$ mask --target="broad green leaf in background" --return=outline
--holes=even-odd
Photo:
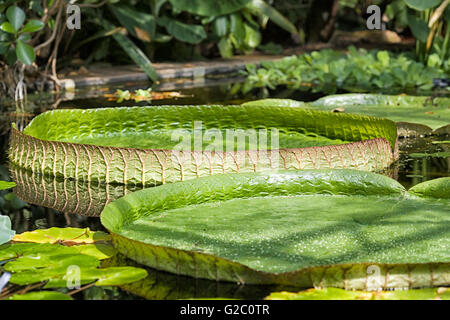
[[[237,11],[245,7],[251,0],[228,0],[224,1],[206,0],[169,0],[172,5],[179,10],[188,12],[204,16],[215,16],[224,15],[233,12]]]
[[[18,32],[19,30],[22,26],[25,20],[25,15],[24,11],[20,8],[16,6],[12,6],[7,9],[6,14],[8,20],[11,24],[15,31]]]
[[[297,34],[298,32],[296,27],[285,17],[281,13],[271,6],[262,0],[253,0],[246,6],[251,9],[261,14],[266,16],[274,23],[285,30],[293,34]]]
[[[0,215],[0,245],[9,242],[13,237],[15,233],[15,231],[11,229],[11,221],[9,217],[9,216]]]
[[[226,16],[218,16],[213,22],[213,30],[216,36],[219,37],[223,37],[227,35],[228,33],[228,20]]]
[[[429,29],[427,24],[425,21],[418,18],[414,15],[408,15],[408,24],[415,38],[419,40],[419,41],[426,42],[428,37]]]
[[[40,30],[44,27],[44,23],[42,21],[38,20],[31,20],[27,22],[21,31],[22,33],[29,32],[35,32]]]
[[[233,56],[233,47],[232,42],[229,37],[222,37],[218,43],[218,48],[220,53],[223,58],[229,58]]]
[[[20,40],[17,40],[16,45],[16,50],[17,58],[23,63],[27,65],[31,65],[34,61],[36,56],[33,47],[27,44]]]
[[[438,5],[443,1],[441,0],[404,0],[405,2],[410,8],[421,11],[431,8],[432,8]]]
[[[165,27],[168,33],[180,41],[186,42],[192,44],[196,44],[207,38],[206,37],[206,33],[202,25],[186,24],[177,20],[166,17],[160,17],[158,20],[158,24]]]
[[[9,22],[6,21],[2,23],[0,29],[5,32],[13,34],[17,32],[16,31],[14,28]]]
[[[252,49],[257,47],[260,44],[261,40],[261,33],[248,24],[246,23],[244,24],[245,34],[245,44],[247,47]]]
[[[152,41],[155,35],[156,26],[154,17],[150,14],[145,13],[137,10],[131,7],[125,6],[110,5],[109,7],[114,14],[120,22],[133,36],[145,41]],[[142,35],[142,31],[148,34],[146,36]],[[142,30],[140,34],[138,30]]]
[[[113,33],[112,36],[133,61],[143,70],[152,81],[157,81],[158,76],[150,61],[147,57],[141,50],[141,49],[134,44],[129,38],[120,33]],[[108,30],[112,30],[115,29],[115,26],[111,25],[107,20],[102,20],[103,27]]]

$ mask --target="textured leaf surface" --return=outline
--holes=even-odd
[[[275,292],[269,295],[266,299],[271,300],[450,300],[450,290],[447,288],[432,288],[408,290],[384,291],[374,291],[370,292],[364,291],[349,291],[337,288],[327,288],[325,289],[312,289],[295,293],[293,292]]]
[[[229,0],[225,1],[203,0],[170,0],[170,3],[176,8],[180,10],[185,11],[196,14],[206,16],[217,16],[227,14],[241,9],[247,5],[251,0]]]
[[[419,196],[424,197],[450,199],[450,177],[444,177],[442,178],[434,179],[429,181],[423,182],[412,187],[409,191],[409,193]]]
[[[112,249],[110,245],[100,244],[96,245],[92,244],[70,246],[70,247],[57,244],[23,243],[15,243],[11,245],[5,245],[0,247],[0,261],[12,260],[3,265],[4,270],[11,272],[10,282],[15,284],[24,285],[40,282],[47,281],[45,288],[66,287],[69,279],[74,279],[74,274],[69,273],[68,269],[77,266],[79,278],[81,284],[93,282],[98,286],[114,285],[121,285],[140,280],[146,277],[147,273],[144,269],[133,267],[122,267],[100,268],[100,260],[112,257],[116,252]]]
[[[425,104],[428,97],[403,96],[401,95],[395,96],[371,94],[343,94],[341,95],[332,95],[321,98],[309,104],[311,108],[330,111],[337,108],[344,108],[346,113],[352,113],[368,115],[386,118],[396,122],[408,122],[426,125],[434,129],[450,124],[450,98],[436,98],[433,105],[430,103]]]
[[[449,284],[449,265],[447,248],[450,244],[450,220],[447,200],[408,198],[402,186],[392,179],[371,173],[351,170],[302,170],[304,171],[266,174],[246,174],[214,176],[138,191],[110,203],[101,214],[101,222],[112,234],[114,244],[119,251],[137,261],[157,269],[207,279],[264,284],[287,284],[303,286],[332,286],[361,289],[368,285],[368,267],[375,265],[382,276],[381,287],[412,287]]]
[[[244,106],[170,106],[110,108],[83,110],[56,110],[44,113],[34,118],[23,133],[13,128],[11,138],[9,157],[14,164],[32,171],[63,177],[69,177],[92,181],[121,184],[155,185],[219,173],[249,172],[282,169],[354,168],[378,172],[391,164],[396,153],[396,125],[388,120],[355,115],[340,114],[289,107],[248,105]],[[265,143],[259,137],[257,150],[251,139],[262,133],[267,137]],[[236,147],[234,135],[244,139],[243,150]],[[189,146],[176,149],[180,143],[185,144],[185,135]],[[272,141],[279,141],[279,150],[271,145]],[[195,142],[200,135],[200,146]]]

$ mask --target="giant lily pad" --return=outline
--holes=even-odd
[[[319,110],[324,110],[331,111],[337,108],[343,108],[345,113],[351,113],[368,115],[386,118],[399,123],[406,123],[421,124],[429,127],[434,130],[446,126],[450,124],[450,98],[444,98],[440,97],[433,100],[433,103],[427,101],[428,97],[422,96],[416,96],[369,94],[342,94],[340,95],[332,95],[321,98],[309,104],[309,107]],[[423,132],[423,129],[418,131]]]
[[[138,262],[160,270],[201,278],[253,284],[283,284],[301,287],[324,286],[364,289],[372,282],[371,274],[374,270],[381,288],[409,288],[450,284],[450,264],[448,250],[450,243],[450,229],[449,200],[437,198],[438,193],[426,191],[426,185],[414,187],[419,191],[410,196],[399,183],[387,177],[368,172],[344,169],[340,170],[307,170],[272,173],[250,173],[213,176],[137,191],[107,205],[101,215],[102,224],[111,232],[114,246],[122,253]]]
[[[287,169],[352,168],[373,171],[378,171],[390,165],[395,158],[396,136],[396,125],[388,120],[356,115],[340,114],[305,109],[300,107],[278,106],[214,106],[169,106],[109,108],[85,110],[54,110],[38,115],[21,133],[13,126],[9,154],[11,162],[28,170],[61,177],[118,184],[156,185],[220,173],[267,171]]]

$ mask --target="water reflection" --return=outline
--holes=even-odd
[[[196,299],[205,298],[248,299],[255,300],[262,299],[275,291],[298,291],[306,289],[292,286],[270,285],[248,285],[238,284],[231,282],[221,282],[176,275],[143,266],[127,258],[123,254],[118,254],[113,257],[103,262],[102,266],[108,267],[119,266],[134,266],[146,268],[148,272],[148,276],[144,279],[127,285],[120,286],[120,288],[128,292],[146,299],[155,300]]]
[[[66,213],[98,217],[105,206],[110,202],[131,192],[141,189],[141,187],[133,186],[104,184],[87,181],[80,181],[69,179],[61,179],[32,172],[11,165],[10,170],[11,179],[16,182],[17,186],[13,190],[14,194],[19,198],[28,203],[42,206]]]

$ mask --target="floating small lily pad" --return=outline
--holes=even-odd
[[[112,257],[116,252],[114,248],[110,245],[102,243],[96,244],[87,244],[67,246],[59,244],[39,243],[12,243],[14,244],[0,246],[0,261],[6,261],[2,268],[12,274],[9,282],[20,285],[24,285],[47,281],[45,288],[64,287],[68,287],[68,281],[72,279],[76,279],[80,285],[95,282],[96,286],[119,285],[137,281],[146,277],[147,273],[145,269],[133,267],[122,267],[100,268],[100,260]],[[76,270],[69,271],[72,267],[76,267]],[[72,271],[76,274],[70,274]]]
[[[47,243],[61,243],[65,245],[84,244],[109,241],[110,237],[108,234],[100,231],[90,231],[89,228],[84,229],[67,227],[63,228],[52,227],[48,229],[41,229],[25,232],[14,236],[13,241],[20,242]]]
[[[55,291],[50,291],[42,290],[44,291],[39,291],[31,292],[23,294],[16,294],[8,298],[10,300],[73,300],[69,295]]]
[[[309,104],[309,107],[318,110],[330,111],[337,107],[344,107],[346,113],[360,114],[386,118],[396,122],[407,122],[425,125],[434,130],[446,126],[450,124],[450,98],[446,98],[440,97],[433,100],[433,103],[427,101],[428,97],[422,96],[388,95],[374,94],[342,94],[338,95],[332,95],[321,98]]]

